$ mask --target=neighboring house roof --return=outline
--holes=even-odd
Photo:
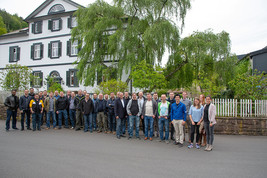
[[[262,49],[248,53],[247,54],[237,55],[237,58],[239,59],[238,63],[239,62],[247,57],[250,57],[251,58],[258,55],[265,53],[267,53],[267,46]]]
[[[28,27],[21,29],[17,30],[4,34],[0,36],[0,38],[3,38],[13,36],[19,36],[28,35],[29,28]]]
[[[43,3],[36,9],[27,17],[26,17],[25,21],[29,22],[28,21],[39,13],[46,7],[55,0],[47,0]],[[64,1],[78,8],[81,7],[85,7],[71,0],[61,0]]]

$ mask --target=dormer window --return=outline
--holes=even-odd
[[[51,19],[53,20],[49,20],[48,23],[48,29],[52,31],[60,31],[62,28],[62,19]]]
[[[48,15],[53,14],[64,12],[65,12],[65,10],[64,6],[60,4],[55,4],[57,5],[52,6],[49,11],[48,14]]]

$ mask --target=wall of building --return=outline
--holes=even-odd
[[[267,72],[267,53],[265,53],[255,56],[253,56],[253,70],[257,69],[260,73],[261,72],[265,71],[266,74]]]

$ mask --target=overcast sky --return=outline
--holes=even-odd
[[[264,48],[267,44],[267,0],[192,0],[192,8],[188,12],[185,21],[185,27],[183,31],[182,37],[188,36],[195,31],[203,31],[210,28],[216,33],[218,33],[224,30],[230,34],[232,44],[231,48],[233,53],[238,54],[242,54],[247,53]],[[24,18],[25,18],[41,4],[46,0],[0,0],[0,8],[5,10],[13,14],[16,13]],[[84,6],[94,2],[96,0],[72,0]],[[112,0],[106,0],[108,3],[112,2]]]

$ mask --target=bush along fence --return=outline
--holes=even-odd
[[[243,99],[239,100],[235,99],[213,99],[213,103],[216,107],[216,116],[221,117],[233,117],[252,118],[267,118],[267,100],[256,100],[254,101],[250,99]],[[193,102],[193,98],[189,98],[192,102]]]

